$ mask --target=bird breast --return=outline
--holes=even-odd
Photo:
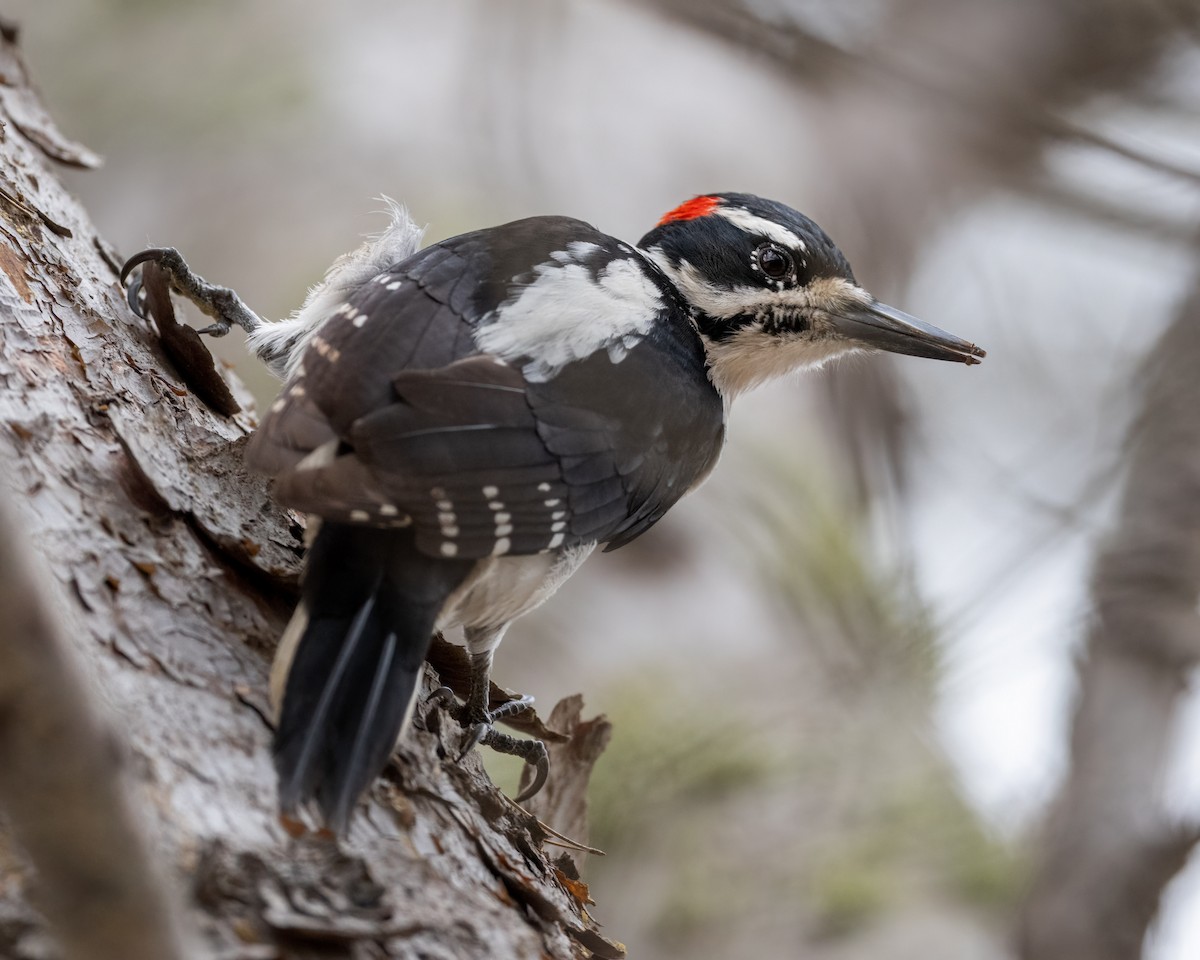
[[[557,552],[524,556],[489,557],[479,561],[469,577],[446,601],[437,624],[438,631],[460,626],[470,628],[500,627],[541,605],[560,587],[594,550],[596,543],[586,543]]]

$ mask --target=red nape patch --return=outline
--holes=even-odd
[[[685,202],[667,213],[658,222],[659,226],[674,221],[690,220],[705,216],[713,212],[721,202],[721,198],[714,196],[699,196]]]

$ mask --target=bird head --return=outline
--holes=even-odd
[[[844,255],[815,222],[786,205],[747,194],[725,193],[695,197],[666,214],[638,245],[662,269],[690,306],[708,356],[711,378],[725,396],[732,396],[776,376],[854,351],[879,350],[976,365],[986,353],[975,345],[878,301],[858,284]]]

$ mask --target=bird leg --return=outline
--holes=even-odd
[[[123,285],[136,267],[148,262],[154,262],[168,274],[172,289],[192,301],[203,313],[215,320],[210,326],[200,329],[199,333],[219,337],[226,335],[234,323],[250,333],[265,322],[245,304],[233,289],[212,284],[194,272],[175,248],[149,248],[128,259],[121,269],[120,281]],[[142,282],[140,275],[126,285],[126,298],[132,310],[140,317],[145,318]]]
[[[499,753],[515,756],[535,767],[535,775],[531,784],[515,798],[515,802],[522,803],[539,792],[546,782],[549,772],[549,759],[547,750],[542,740],[524,739],[496,731],[494,722],[529,709],[535,700],[532,696],[524,696],[501,704],[490,710],[490,673],[492,661],[492,650],[483,652],[470,654],[470,683],[468,697],[465,703],[451,708],[450,712],[464,729],[466,735],[463,747],[457,759],[461,761],[476,745],[484,745]]]

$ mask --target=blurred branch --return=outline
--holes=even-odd
[[[1055,207],[1062,213],[1116,229],[1140,234],[1144,237],[1185,248],[1197,248],[1200,243],[1194,224],[1185,219],[1161,215],[1143,207],[1134,207],[1111,195],[1101,196],[1077,185],[1046,176],[1031,179],[1024,193],[1032,200]]]
[[[834,64],[845,63],[848,58],[847,52],[794,20],[769,20],[746,7],[743,3],[724,0],[638,0],[639,4],[727,44],[756,53],[804,84],[819,83],[827,69]]]
[[[1200,184],[1200,171],[1140,151],[1054,113],[1054,109],[1111,86],[1117,77],[1123,83],[1129,76],[1121,67],[1098,56],[1084,76],[1070,76],[1074,96],[1055,96],[1055,89],[1040,89],[1036,98],[1019,85],[1008,86],[974,82],[969,74],[956,78],[961,82],[948,82],[944,71],[956,69],[934,57],[932,70],[924,53],[937,54],[901,44],[876,43],[863,50],[839,46],[792,18],[762,19],[742,4],[718,0],[642,0],[662,14],[724,42],[755,52],[801,84],[828,91],[835,88],[841,72],[858,73],[880,89],[901,89],[938,105],[954,108],[956,119],[986,130],[998,127],[1000,135],[1041,145],[1055,140],[1082,142],[1170,176]],[[940,0],[893,0],[890,22],[915,16],[941,18],[945,9]],[[1160,27],[1179,27],[1179,17],[1174,13],[1159,18]],[[1045,17],[1049,21],[1071,13],[1072,4],[1059,2],[1059,12]],[[1052,86],[1067,92],[1062,82]]]
[[[113,733],[97,719],[84,685],[79,681],[49,601],[28,569],[36,550],[19,529],[7,504],[0,503],[0,677],[0,807],[8,816],[14,835],[36,868],[40,903],[67,958],[94,960],[170,960],[183,956],[178,922],[171,899],[155,869],[126,794]]]
[[[1153,787],[1163,782],[1180,700],[1187,688],[1189,674],[1200,662],[1200,623],[1195,602],[1200,589],[1200,406],[1200,289],[1198,285],[1154,350],[1145,373],[1142,409],[1130,437],[1130,471],[1116,529],[1097,557],[1092,591],[1094,614],[1080,671],[1080,698],[1074,721],[1070,773],[1048,821],[1041,867],[1024,910],[1021,954],[1028,960],[1124,960],[1137,957],[1164,887],[1183,865],[1200,836],[1197,826],[1179,826],[1154,802]]]

